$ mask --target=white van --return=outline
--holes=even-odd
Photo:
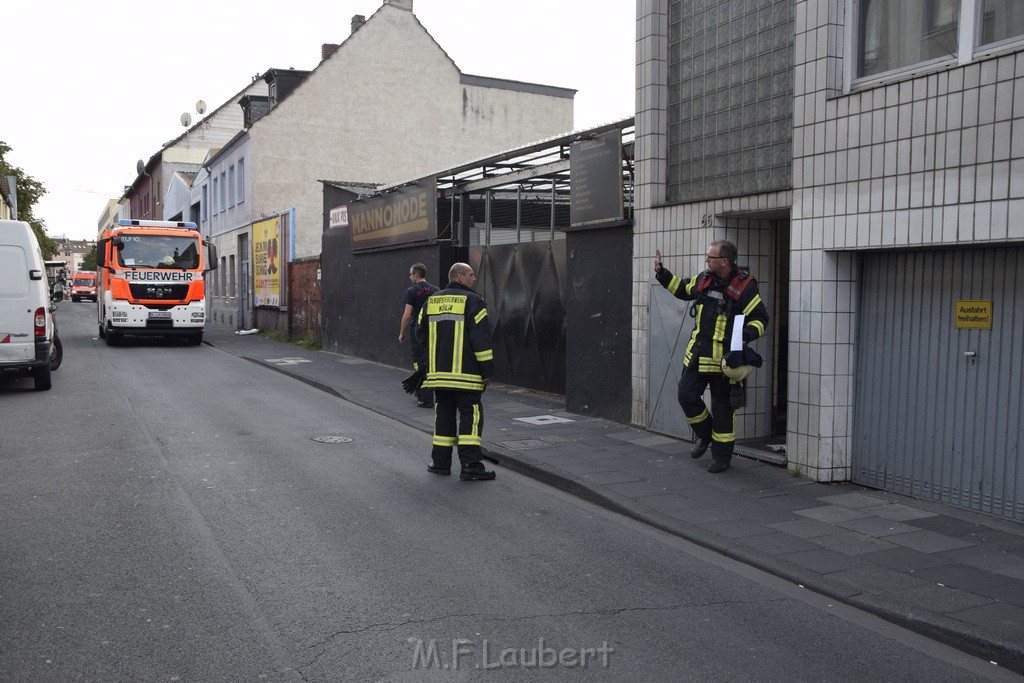
[[[0,371],[12,370],[31,372],[36,390],[49,390],[51,386],[50,358],[55,332],[45,266],[37,238],[27,222],[0,219]]]

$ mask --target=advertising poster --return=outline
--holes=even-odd
[[[282,236],[281,215],[273,218],[253,223],[253,283],[254,305],[279,307],[281,299],[281,282]]]

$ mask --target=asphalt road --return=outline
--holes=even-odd
[[[0,680],[242,681],[247,680],[661,680],[910,681],[1019,680],[1006,671],[629,520],[624,519],[505,470],[492,482],[467,483],[426,473],[429,436],[208,346],[148,341],[110,349],[96,338],[93,304],[65,302],[57,312],[66,356],[49,392],[33,392],[31,379],[0,378]],[[344,437],[325,444],[314,437]]]

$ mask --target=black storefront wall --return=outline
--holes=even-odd
[[[410,285],[408,274],[410,265],[419,262],[426,266],[430,282],[440,287],[447,283],[447,272],[454,260],[455,251],[446,243],[427,243],[356,253],[352,253],[351,232],[347,229],[330,229],[327,224],[330,208],[354,200],[356,195],[343,189],[325,185],[325,231],[323,237],[321,259],[323,326],[323,347],[327,350],[400,367],[412,367],[408,340],[398,343],[399,328],[404,308],[404,293]]]
[[[417,261],[426,264],[429,281],[443,288],[452,262],[468,261],[478,273],[477,290],[486,298],[494,336],[496,382],[565,395],[567,410],[628,423],[631,415],[631,286],[632,224],[569,231],[565,239],[505,245],[454,247],[447,241],[352,254],[349,230],[326,228],[330,208],[355,199],[352,193],[325,184],[325,228],[321,258],[323,309],[323,346],[327,350],[404,368],[412,364],[407,343],[397,343],[409,266]]]

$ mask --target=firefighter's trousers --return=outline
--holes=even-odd
[[[435,407],[435,427],[433,440],[432,459],[436,466],[451,467],[453,449],[456,445],[462,466],[482,461],[481,441],[483,414],[481,399],[482,392],[434,389]]]
[[[678,386],[678,401],[687,419],[697,438],[711,441],[711,451],[713,459],[717,461],[729,462],[732,456],[735,442],[735,412],[730,403],[731,381],[723,374],[704,374],[689,368],[683,369]],[[712,403],[710,413],[703,399],[703,394],[710,385]]]

